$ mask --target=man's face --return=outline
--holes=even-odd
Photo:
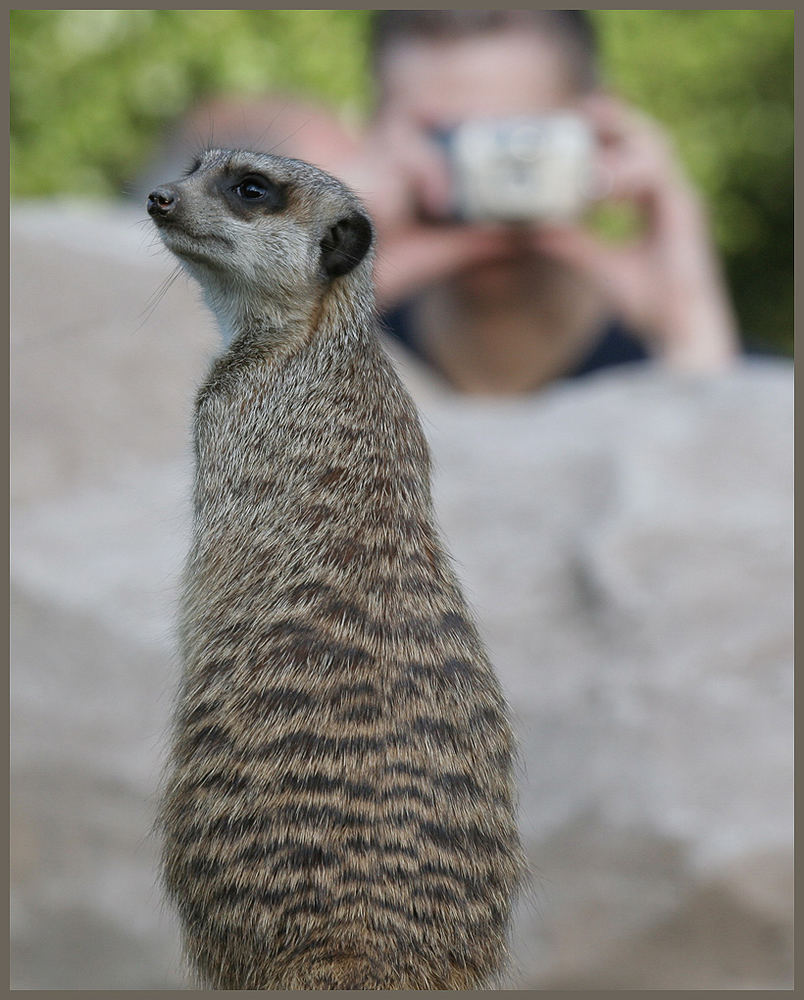
[[[508,29],[452,41],[404,41],[391,48],[385,56],[382,71],[382,91],[379,119],[387,122],[400,121],[423,131],[450,127],[473,118],[544,114],[571,107],[580,95],[573,84],[567,56],[559,45],[535,30],[527,29]],[[536,271],[545,264],[524,248],[521,235],[512,229],[509,256],[496,262],[477,265],[457,276],[450,284],[464,297],[474,299],[527,293]]]
[[[455,41],[439,42],[407,41],[394,46],[386,55],[382,74],[384,86],[381,115],[400,115],[422,128],[449,127],[461,121],[479,117],[545,113],[570,105],[576,95],[571,84],[566,57],[557,45],[536,31],[527,29],[515,31],[508,29]]]

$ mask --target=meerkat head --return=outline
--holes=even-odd
[[[147,208],[164,242],[202,287],[211,308],[218,315],[224,334],[257,317],[268,316],[275,322],[310,313],[322,296],[337,280],[369,270],[373,228],[357,198],[340,181],[304,162],[258,153],[210,148],[201,155],[181,179],[158,187],[148,196]]]

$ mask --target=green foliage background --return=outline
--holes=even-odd
[[[11,11],[11,190],[17,196],[118,194],[147,159],[163,127],[202,96],[223,90],[248,94],[284,89],[316,97],[354,117],[369,112],[372,96],[366,48],[369,11],[171,11]],[[604,77],[611,86],[662,122],[669,130],[690,173],[709,200],[712,223],[746,337],[775,350],[792,350],[793,138],[793,11],[592,11],[599,29]]]

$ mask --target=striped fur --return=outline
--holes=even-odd
[[[470,989],[490,982],[504,962],[506,927],[522,863],[514,816],[513,741],[504,701],[434,524],[428,452],[415,409],[378,344],[371,310],[369,257],[352,272],[325,285],[310,318],[289,330],[257,317],[241,328],[199,392],[195,416],[196,476],[193,544],[186,570],[180,633],[184,667],[162,814],[165,884],[182,917],[186,950],[202,984],[211,989]],[[320,173],[309,168],[301,180],[313,185]],[[275,348],[277,343],[302,345],[288,352]]]

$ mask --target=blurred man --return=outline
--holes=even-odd
[[[374,12],[371,48],[377,93],[375,115],[361,139],[345,127],[332,112],[289,95],[247,99],[226,96],[199,105],[147,172],[148,181],[180,171],[200,141],[260,148],[311,161],[346,180],[365,200],[378,229],[377,292],[388,331],[454,391],[508,396],[531,392],[557,379],[578,376],[608,366],[654,358],[682,370],[709,372],[727,367],[739,349],[735,319],[710,236],[704,209],[660,127],[606,92],[599,85],[594,32],[586,11],[496,10],[394,10]],[[608,245],[579,224],[449,222],[452,187],[446,156],[433,134],[467,121],[541,115],[570,111],[586,121],[594,137],[592,173],[601,197],[630,205],[640,221],[640,236],[629,244]]]
[[[408,10],[376,12],[373,27],[373,57],[379,103],[360,158],[331,164],[366,200],[378,226],[378,294],[392,333],[459,392],[513,395],[532,391],[555,379],[652,356],[684,371],[715,371],[728,365],[739,348],[734,316],[708,230],[705,211],[659,127],[601,89],[598,82],[594,36],[586,11],[541,11]],[[545,114],[559,111],[575,111],[587,121],[595,137],[594,172],[609,199],[632,204],[642,222],[639,238],[627,245],[607,245],[578,224],[485,225],[425,221],[446,215],[451,195],[446,159],[431,133],[473,119]]]

